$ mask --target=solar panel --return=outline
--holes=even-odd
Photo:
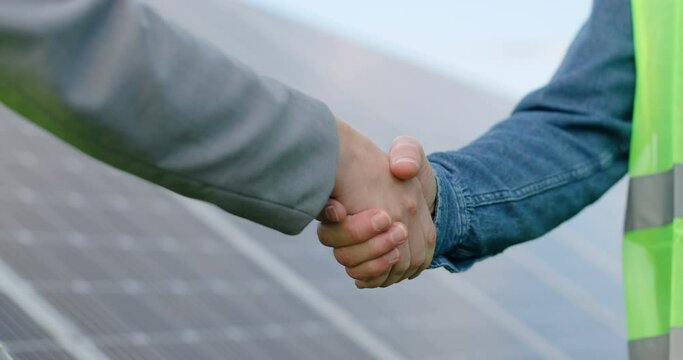
[[[625,358],[621,294],[618,264],[618,225],[620,188],[590,211],[611,216],[584,216],[542,240],[486,261],[464,275],[451,275],[431,270],[419,279],[378,291],[358,291],[334,262],[329,250],[318,244],[311,226],[298,237],[289,237],[230,216],[192,207],[161,189],[92,161],[6,110],[0,108],[0,259],[16,277],[12,277],[15,286],[0,287],[0,340],[16,359],[62,359],[96,357],[115,359],[362,359],[390,353],[406,359],[499,358]],[[335,111],[385,146],[399,133],[417,134],[429,149],[453,149],[466,143],[508,112],[511,103],[384,55],[236,3],[165,1],[153,2],[165,14],[226,51],[270,75],[326,100]],[[49,316],[38,316],[30,305],[18,300],[34,293]],[[64,328],[77,335],[64,338]],[[217,217],[210,222],[201,214]],[[370,341],[356,334],[368,334]]]
[[[5,294],[0,294],[0,342],[11,349],[14,354],[14,359],[73,359],[50,335],[37,324],[13,302]],[[3,345],[0,345],[0,360],[9,360],[10,358],[3,347]]]

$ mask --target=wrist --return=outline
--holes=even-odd
[[[337,117],[336,124],[338,136],[339,156],[337,166],[334,189],[338,189],[341,176],[346,172],[352,162],[353,152],[350,142],[352,137],[351,128],[348,124]]]

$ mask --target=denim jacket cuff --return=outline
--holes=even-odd
[[[441,165],[434,162],[430,162],[436,177],[437,190],[434,219],[437,237],[436,240],[436,246],[432,262],[429,267],[430,269],[442,267],[451,272],[461,272],[470,268],[477,261],[470,259],[463,261],[455,261],[448,255],[462,242],[469,220],[467,219],[468,213],[465,201],[465,190],[457,186],[458,183],[452,179],[453,174],[451,174]]]

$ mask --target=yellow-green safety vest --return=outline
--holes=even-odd
[[[623,264],[629,347],[629,355],[632,360],[683,359],[683,0],[632,0],[636,73],[636,84],[629,166],[630,181],[623,247]]]

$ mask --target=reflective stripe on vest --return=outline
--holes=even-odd
[[[634,360],[683,359],[683,0],[632,0],[636,73],[636,88],[633,119],[633,129],[629,167],[630,182],[623,248],[624,277],[630,358]]]

